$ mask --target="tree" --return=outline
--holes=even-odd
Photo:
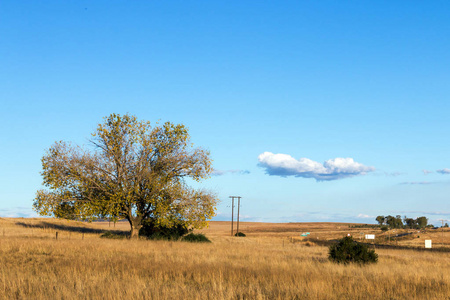
[[[386,216],[386,223],[389,227],[394,228],[396,222],[395,221],[395,217],[394,217],[390,215]]]
[[[92,220],[103,217],[109,217],[115,219],[124,218],[129,221],[131,228],[130,237],[137,237],[144,220],[156,226],[171,227],[181,225],[198,229],[205,226],[214,213],[217,200],[215,195],[208,191],[192,188],[187,184],[186,179],[198,181],[208,177],[212,170],[211,161],[208,152],[200,148],[192,148],[187,128],[181,124],[176,125],[169,122],[152,127],[149,122],[140,121],[134,116],[112,114],[105,118],[103,124],[99,124],[90,141],[91,148],[84,148],[63,142],[57,142],[50,147],[42,159],[42,170],[43,183],[49,190],[38,190],[33,206],[40,215],[53,216],[63,218],[67,215],[85,220]]]
[[[386,220],[384,216],[378,216],[377,215],[376,220],[379,224],[380,226],[384,224],[385,220]]]
[[[405,216],[404,219],[405,226],[407,226],[407,227],[412,229],[417,227],[417,219],[409,218]]]
[[[419,228],[423,228],[427,226],[428,220],[425,216],[421,216],[423,217],[419,217],[416,219],[416,223],[418,227]]]
[[[395,217],[388,215],[386,218],[386,224],[391,228],[403,228],[403,223],[400,215],[398,215]]]

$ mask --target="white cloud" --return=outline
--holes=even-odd
[[[435,172],[442,174],[450,174],[450,169],[446,168],[438,170]]]
[[[412,181],[408,182],[402,182],[399,184],[404,185],[426,185],[431,184],[434,182],[424,181]]]
[[[213,176],[221,176],[227,174],[236,174],[243,175],[250,174],[250,171],[246,170],[217,170],[215,169],[212,173]]]
[[[427,174],[433,173],[433,171],[425,170],[426,169],[422,170],[424,174],[425,175],[429,175]]]
[[[375,218],[372,216],[370,216],[366,214],[359,214],[358,213],[357,218],[365,218],[363,219],[371,218]]]
[[[258,156],[259,166],[265,168],[267,174],[284,177],[291,176],[307,178],[313,178],[319,181],[335,180],[365,174],[374,171],[375,167],[366,166],[353,160],[353,158],[336,158],[327,160],[322,164],[306,158],[296,159],[289,155],[285,154],[276,154],[269,152],[264,152]]]
[[[396,172],[384,172],[385,175],[388,176],[396,177],[399,176],[406,174],[402,172],[398,172],[398,171]]]

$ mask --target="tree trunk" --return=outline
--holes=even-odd
[[[138,226],[133,226],[131,227],[131,231],[130,238],[133,239],[137,239],[139,236],[139,231],[142,226],[143,225],[136,225]]]
[[[130,225],[131,229],[130,234],[130,238],[133,239],[137,239],[139,236],[139,231],[142,227],[142,218],[138,217],[130,217],[128,218]]]

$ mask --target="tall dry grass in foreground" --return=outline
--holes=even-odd
[[[287,239],[257,237],[235,238],[220,236],[214,237],[212,244],[194,244],[181,242],[113,240],[101,239],[94,235],[84,239],[74,235],[69,239],[67,235],[58,240],[45,236],[40,236],[35,232],[33,236],[0,236],[0,296],[4,299],[369,299],[448,299],[450,292],[450,253],[422,252],[410,250],[378,250],[379,264],[365,266],[332,264],[327,259],[327,248],[304,243],[289,243]]]

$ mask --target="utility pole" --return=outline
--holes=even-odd
[[[228,197],[232,199],[232,210],[231,227],[231,236],[233,236],[233,231],[235,230],[233,230],[234,214],[234,199],[237,198],[238,198],[238,202],[241,197],[237,196],[230,196]],[[238,229],[239,227],[239,205],[238,207]]]
[[[240,201],[241,197],[237,197],[238,199],[238,207],[237,222],[237,235],[239,232],[239,217],[240,205]]]
[[[233,236],[233,229],[234,213],[234,198],[235,197],[231,196],[228,198],[232,198],[232,211],[231,226],[231,236]]]
[[[444,219],[439,219],[442,223],[441,229],[442,237],[442,245],[444,248],[444,222],[447,221],[449,221]]]

